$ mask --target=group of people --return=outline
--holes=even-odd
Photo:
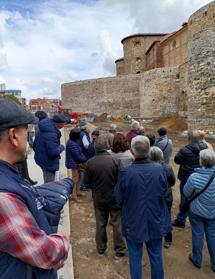
[[[170,161],[174,145],[167,135],[167,130],[162,127],[157,130],[157,135],[146,133],[137,121],[132,122],[130,131],[126,134],[118,132],[115,124],[111,125],[107,133],[98,129],[88,131],[88,123],[84,120],[80,120],[78,127],[71,127],[65,147],[60,141],[61,135],[60,129],[69,123],[70,119],[62,114],[57,114],[50,118],[42,112],[37,113],[37,118],[20,106],[9,100],[0,100],[0,176],[2,183],[0,187],[0,214],[1,226],[0,251],[1,259],[0,270],[1,278],[6,279],[12,278],[15,271],[18,278],[51,279],[57,278],[56,270],[62,266],[67,257],[69,244],[68,239],[63,235],[56,232],[63,201],[57,209],[52,203],[66,193],[66,197],[70,197],[74,202],[80,202],[82,194],[80,187],[91,189],[96,221],[96,234],[95,238],[97,253],[103,257],[107,252],[107,224],[111,225],[113,229],[113,242],[115,254],[114,260],[118,261],[128,253],[131,279],[142,279],[142,263],[143,245],[145,244],[149,256],[151,268],[151,278],[156,279],[164,278],[162,247],[170,248],[173,240],[172,226],[183,229],[189,216],[192,232],[192,250],[188,257],[191,263],[197,268],[201,268],[202,258],[202,252],[205,234],[211,261],[211,268],[215,272],[215,155],[212,146],[204,140],[204,131],[188,131],[188,144],[179,150],[174,157],[174,162],[179,165],[178,179],[180,180],[180,204],[192,197],[192,201],[188,212],[184,212],[179,204],[179,211],[175,220],[171,221],[171,210],[173,201],[172,188],[176,180]],[[45,185],[33,187],[29,181],[21,177],[15,164],[26,157],[27,131],[28,124],[36,124],[36,135],[32,144],[35,154],[35,161],[41,167]],[[59,169],[60,155],[64,150],[66,154],[65,161],[69,178],[55,183],[56,173]],[[46,190],[52,193],[51,200],[46,197]]]
[[[96,130],[96,135],[93,139],[94,156],[90,158],[84,158],[83,144],[79,144],[80,135],[76,137],[76,151],[71,149],[66,150],[66,156],[74,161],[76,170],[81,166],[84,173],[83,182],[91,188],[95,212],[96,226],[96,247],[99,255],[105,255],[107,247],[107,235],[106,228],[109,223],[113,226],[113,240],[116,260],[126,255],[127,249],[129,256],[131,279],[142,279],[142,247],[145,242],[150,259],[152,279],[164,278],[162,255],[162,242],[165,248],[170,248],[172,241],[172,226],[184,229],[187,216],[189,215],[192,231],[192,250],[188,258],[195,267],[201,268],[203,242],[205,233],[211,260],[211,269],[215,270],[214,256],[215,250],[214,242],[215,218],[213,213],[215,209],[215,199],[214,195],[215,179],[207,189],[192,201],[189,213],[183,213],[179,204],[179,211],[175,220],[171,221],[171,210],[173,202],[172,188],[177,180],[169,161],[173,150],[173,143],[167,134],[167,130],[162,127],[157,130],[157,135],[145,133],[136,120],[131,125],[131,129],[127,134],[119,133],[115,124],[111,124],[109,131],[105,134]],[[174,162],[179,165],[178,179],[180,180],[180,204],[182,204],[185,198],[189,198],[203,189],[210,177],[215,171],[215,154],[211,145],[205,141],[205,132],[197,131],[188,131],[188,144],[179,150],[174,157]],[[70,132],[70,139],[66,145],[71,145],[73,131],[80,133],[79,129],[75,128]]]

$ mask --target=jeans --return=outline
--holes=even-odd
[[[162,238],[158,239],[153,239],[146,242],[145,243],[149,257],[150,261],[151,269],[151,278],[154,279],[164,279],[163,261],[162,258]],[[131,279],[142,279],[142,263],[143,247],[143,243],[137,243],[127,239],[127,244],[128,248],[129,258],[130,269]]]
[[[191,225],[192,231],[192,258],[195,263],[199,266],[201,266],[202,260],[202,252],[204,244],[204,235],[205,235],[209,252],[211,262],[211,266],[214,271],[215,269],[215,219],[207,219],[199,216],[190,211],[189,212],[189,217]]]
[[[98,253],[100,254],[104,253],[107,248],[107,235],[106,228],[108,223],[109,215],[110,217],[110,221],[112,225],[113,231],[113,240],[114,248],[116,255],[119,254],[125,254],[127,249],[126,248],[125,242],[121,231],[121,208],[116,208],[104,209],[96,208],[95,206],[96,227],[96,244]]]
[[[46,183],[51,182],[55,180],[55,172],[51,172],[44,170],[42,170],[43,172],[44,183]]]
[[[180,211],[180,207],[179,206],[179,211],[176,218],[177,220],[185,224],[187,216],[188,216],[188,213],[184,214],[184,213]],[[185,184],[187,184],[183,182],[183,184],[181,181],[180,186],[180,204],[185,198],[185,197],[183,193],[183,190]]]

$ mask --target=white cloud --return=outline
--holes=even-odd
[[[142,32],[171,32],[178,29],[183,22],[196,10],[210,1],[190,0],[160,0],[101,0],[97,1],[47,0],[39,0],[30,5],[28,0],[13,0],[9,1],[3,0],[3,5],[0,14],[0,65],[1,75],[6,79],[7,87],[21,89],[25,97],[29,98],[40,96],[60,96],[60,85],[65,82],[111,75],[115,75],[115,59],[122,57],[122,46],[120,42],[122,38],[133,33]],[[17,6],[12,6],[7,3],[13,3]]]

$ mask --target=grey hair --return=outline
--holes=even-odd
[[[149,153],[150,145],[149,139],[145,136],[137,135],[139,136],[134,137],[131,142],[131,148],[133,155],[134,153],[135,158],[148,158]]]
[[[98,136],[95,141],[95,149],[98,151],[104,150],[108,150],[109,149],[109,145],[107,135],[102,134]]]
[[[195,143],[195,142],[199,141],[200,137],[199,136],[199,131],[197,130],[193,130],[195,131],[188,131],[188,139],[190,143]]]
[[[162,150],[158,147],[156,146],[152,146],[154,147],[151,147],[149,152],[149,156],[152,161],[161,163],[163,160],[163,154]]]
[[[136,130],[140,129],[140,125],[139,122],[135,121],[131,124],[131,128],[132,130]]]
[[[203,149],[205,150],[201,150],[199,154],[200,160],[201,167],[202,166],[206,166],[211,167],[215,166],[215,152],[213,150],[209,149]]]

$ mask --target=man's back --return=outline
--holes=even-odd
[[[131,239],[136,242],[148,241],[150,239],[154,239],[162,237],[167,232],[171,229],[170,220],[164,198],[167,190],[167,182],[161,164],[141,161],[136,161],[130,166],[120,171],[119,181],[117,186],[116,193],[117,199],[122,206],[123,220],[123,233],[125,237]]]
[[[162,150],[164,158],[164,162],[168,164],[171,156],[172,155],[173,147],[172,140],[170,139],[165,135],[165,136],[160,137],[156,140],[155,145],[156,146],[158,147]]]
[[[120,161],[114,158],[106,151],[100,151],[91,159],[87,163],[85,177],[85,183],[90,184],[95,205],[99,207],[110,207],[116,205],[116,202],[114,196],[114,188],[117,182],[118,172],[120,168]]]
[[[199,160],[199,154],[201,150],[206,149],[207,149],[207,145],[204,143],[199,141],[199,142],[194,143],[190,143],[181,149],[179,151],[175,156],[174,160],[176,164],[179,164],[180,166],[178,174],[178,178],[185,183],[190,175],[192,172],[193,174],[194,169],[200,167]]]
[[[35,158],[36,163],[43,169],[49,171],[57,171],[59,168],[60,153],[63,151],[63,147],[60,144],[60,140],[61,134],[60,132],[55,125],[53,120],[48,118],[45,118],[39,122],[39,131],[37,135],[36,136],[34,144]]]

